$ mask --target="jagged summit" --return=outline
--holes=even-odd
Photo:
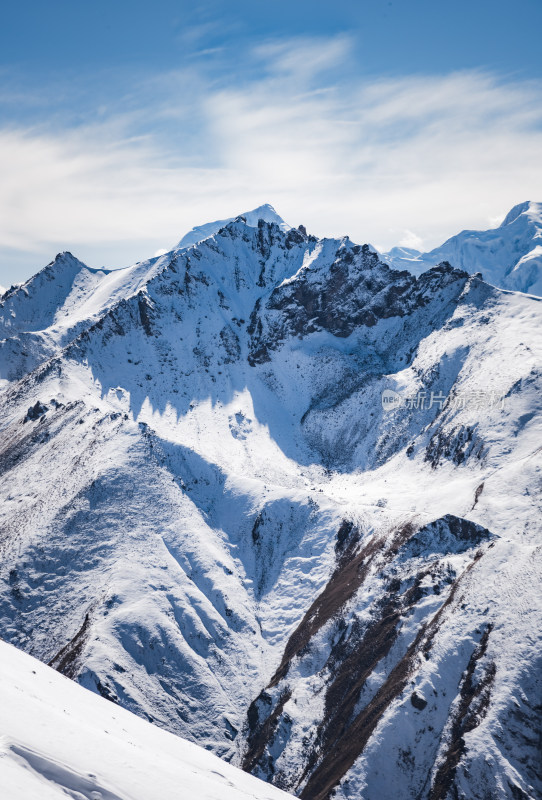
[[[278,224],[282,231],[288,231],[290,227],[275,210],[270,204],[264,204],[252,210],[244,212],[236,216],[214,221],[195,227],[182,237],[175,249],[185,248],[213,235],[224,226],[240,217],[244,218],[246,224],[252,227],[257,227],[259,219],[263,219],[266,222],[272,222]]]
[[[84,267],[88,268],[86,264],[85,264],[77,258],[69,251],[63,251],[58,253],[55,257],[46,267],[59,266],[69,266]]]

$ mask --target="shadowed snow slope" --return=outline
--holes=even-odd
[[[385,261],[398,269],[407,269],[417,275],[428,268],[445,260],[470,273],[481,272],[484,279],[495,286],[542,296],[542,203],[526,202],[514,207],[499,227],[485,231],[464,231],[448,240],[441,246],[427,253],[422,253],[404,248],[395,248],[383,256]]]
[[[88,692],[36,660],[0,641],[0,702],[2,725],[0,741],[0,783],[4,800],[54,800],[68,797],[80,800],[240,800],[286,800],[286,794],[225,763],[201,748],[154,726]]]
[[[229,222],[201,242],[115,273],[95,273],[64,255],[1,302],[4,389],[0,395],[0,636],[109,700],[304,798],[428,800],[540,797],[542,790],[538,768],[542,655],[541,564],[542,304],[537,298],[499,290],[445,262],[417,277],[385,266],[371,247],[343,239],[322,239],[247,215]]]

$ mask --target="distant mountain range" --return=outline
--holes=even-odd
[[[461,234],[437,266],[425,265],[419,276],[390,267],[371,246],[342,239],[322,239],[284,223],[270,206],[194,230],[167,254],[115,271],[89,269],[68,252],[0,298],[0,637],[116,705],[172,733],[179,734],[287,792],[309,800],[435,800],[540,797],[540,667],[542,663],[542,553],[540,537],[542,454],[542,299],[497,288],[477,275],[492,249],[519,259],[536,248],[538,205],[529,204],[509,214],[492,245],[489,236]],[[30,731],[0,761],[0,777],[22,767],[86,797],[130,798],[130,773],[120,755],[117,789],[113,767],[100,772]],[[96,715],[96,725],[61,725],[83,750],[109,721],[104,708],[78,698],[39,668],[36,698],[51,684],[48,731],[57,731],[56,714]],[[17,706],[31,719],[34,700],[30,664],[3,646],[13,685],[26,702],[9,706],[8,736],[17,737]],[[127,740],[162,754],[158,734],[122,722]],[[217,767],[200,753],[196,772],[207,785]],[[245,791],[232,771],[223,772],[234,799]],[[499,255],[494,266],[509,280],[515,269]],[[125,752],[116,726],[111,753]],[[467,264],[452,255],[483,253]]]
[[[542,296],[542,202],[523,202],[511,210],[499,227],[484,231],[466,230],[450,238],[442,245],[429,252],[423,253],[413,249],[397,247],[382,255],[384,260],[396,269],[407,269],[416,275],[444,260],[470,273],[481,272],[484,280],[498,287]]]

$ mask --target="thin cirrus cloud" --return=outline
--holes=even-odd
[[[118,102],[116,110],[102,109],[100,117],[77,126],[9,125],[0,130],[0,211],[3,223],[0,231],[1,281],[24,278],[59,249],[69,248],[96,265],[120,266],[173,244],[191,226],[269,202],[293,225],[302,222],[319,235],[349,235],[356,241],[369,241],[383,249],[399,243],[430,248],[464,227],[486,227],[518,201],[537,198],[542,181],[542,86],[537,82],[516,81],[481,72],[377,78],[358,77],[346,68],[350,45],[346,37],[325,40],[297,40],[260,44],[246,57],[242,75],[231,70],[231,80],[217,80],[205,65],[191,64],[190,72],[157,76],[131,92],[129,113]],[[6,275],[14,262],[27,274]]]

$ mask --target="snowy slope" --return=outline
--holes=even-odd
[[[384,260],[398,269],[407,269],[414,274],[419,274],[426,269],[446,260],[454,266],[472,273],[481,272],[484,279],[495,286],[542,296],[542,203],[526,202],[514,207],[499,227],[485,231],[475,231],[467,230],[449,239],[441,246],[427,253],[401,248],[395,248],[384,255]]]
[[[416,277],[389,269],[371,248],[343,239],[321,239],[262,220],[255,227],[237,218],[200,243],[168,254],[158,263],[133,267],[142,277],[83,314],[78,304],[68,338],[58,342],[52,356],[6,387],[1,396],[0,465],[1,518],[0,635],[93,691],[302,797],[397,798],[537,797],[542,789],[536,770],[540,708],[541,621],[540,576],[541,303],[538,299],[500,290],[445,264]],[[400,404],[383,407],[383,392],[395,392]]]
[[[45,665],[5,643],[0,641],[0,705],[1,713],[0,764],[0,784],[5,800],[51,800],[68,797],[89,800],[247,800],[279,800],[288,796],[225,763],[194,745],[159,729],[81,688]]]

